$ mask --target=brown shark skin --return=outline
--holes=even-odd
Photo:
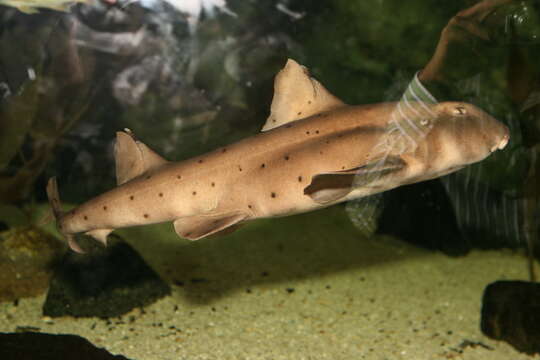
[[[108,229],[170,221],[187,216],[236,212],[246,213],[249,219],[287,215],[308,211],[323,207],[304,194],[304,188],[309,185],[314,174],[338,171],[359,167],[371,159],[370,152],[385,134],[386,121],[395,104],[379,104],[347,107],[294,122],[191,159],[176,163],[172,163],[152,173],[144,174],[83,204],[63,217],[61,223],[64,231],[70,233],[84,232],[95,229]],[[461,120],[464,124],[445,123],[439,119],[441,123],[432,130],[414,153],[402,155],[409,166],[403,172],[403,177],[396,186],[428,179],[439,175],[436,163],[454,156],[457,168],[478,161],[490,154],[482,149],[496,147],[503,137],[484,136],[481,121]],[[453,105],[446,103],[437,110],[440,114]],[[436,170],[433,176],[424,174],[430,169]],[[370,195],[371,191],[365,191],[362,196]],[[486,117],[487,122],[497,121]],[[507,130],[502,129],[501,133],[506,134]]]
[[[79,233],[95,229],[124,227],[170,221],[183,217],[201,214],[237,211],[248,213],[250,218],[277,216],[288,214],[294,208],[309,207],[307,211],[319,207],[303,194],[303,189],[309,184],[312,175],[319,172],[336,171],[355,167],[363,161],[378,139],[371,134],[384,134],[384,124],[376,124],[381,119],[387,119],[395,104],[385,104],[354,106],[300,120],[240,141],[188,160],[169,164],[154,173],[145,174],[96,197],[81,205],[62,217],[62,229],[69,233]],[[359,156],[349,156],[350,152],[347,147],[352,140]],[[289,204],[292,196],[301,203]],[[359,129],[360,123],[367,129],[367,133]],[[312,155],[311,161],[305,158]],[[336,165],[336,158],[341,158]]]
[[[485,158],[498,149],[502,149],[508,141],[509,131],[504,125],[472,104],[450,102],[427,105],[435,115],[430,120],[431,131],[408,151],[391,150],[384,154],[373,152],[389,137],[388,124],[396,105],[392,103],[353,106],[338,104],[332,99],[332,108],[302,119],[278,119],[282,125],[200,156],[180,162],[168,162],[155,167],[63,214],[58,210],[59,196],[48,188],[48,192],[60,232],[68,238],[73,249],[72,235],[96,230],[91,235],[104,243],[110,231],[117,228],[171,221],[175,221],[175,229],[180,236],[194,240],[216,233],[251,219],[284,216],[310,211],[337,203],[381,192],[403,185],[442,176]],[[366,177],[362,183],[362,173],[371,168],[377,176]],[[381,172],[379,164],[386,168]]]

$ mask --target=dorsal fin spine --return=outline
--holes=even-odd
[[[274,84],[274,95],[271,107],[271,111],[262,131],[266,131],[290,122],[305,118],[319,113],[335,109],[345,105],[343,102],[333,95],[319,82],[310,76],[308,69],[289,58],[284,68],[277,74]]]
[[[115,157],[116,167],[117,185],[120,185],[147,172],[154,170],[169,162],[163,158],[143,143],[137,140],[134,135],[128,128],[123,131],[118,132],[115,147]]]

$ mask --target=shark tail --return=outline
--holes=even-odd
[[[64,216],[64,212],[61,208],[61,204],[60,199],[56,177],[49,178],[47,185],[46,190],[48,198],[56,223],[57,229],[67,240],[69,247],[74,251],[80,253],[84,252],[80,246],[76,242],[73,234],[69,234],[65,232],[62,228],[62,217]]]

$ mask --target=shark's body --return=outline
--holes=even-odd
[[[72,248],[79,250],[71,237],[77,233],[86,233],[104,242],[108,234],[115,228],[172,221],[179,236],[194,240],[231,229],[236,225],[251,219],[291,215],[309,211],[394,188],[398,186],[441,176],[483,159],[496,149],[503,148],[508,140],[508,128],[473,105],[461,103],[445,103],[429,106],[435,116],[425,122],[430,129],[426,136],[408,151],[376,150],[389,138],[388,125],[395,103],[354,106],[347,106],[330,94],[299,65],[291,60],[277,77],[271,115],[261,133],[203,155],[180,162],[167,162],[127,132],[117,133],[116,156],[118,187],[94,198],[65,214],[59,211],[59,199],[54,178],[49,184],[48,192],[61,232],[69,238]]]

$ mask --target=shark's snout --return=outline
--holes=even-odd
[[[504,149],[507,144],[508,144],[509,139],[509,135],[507,132],[503,137],[503,138],[500,142],[497,148],[500,150]]]
[[[510,136],[509,133],[509,129],[505,126],[503,124],[504,128],[502,138],[489,150],[492,152],[493,152],[497,150],[501,150],[505,148],[509,141]]]

